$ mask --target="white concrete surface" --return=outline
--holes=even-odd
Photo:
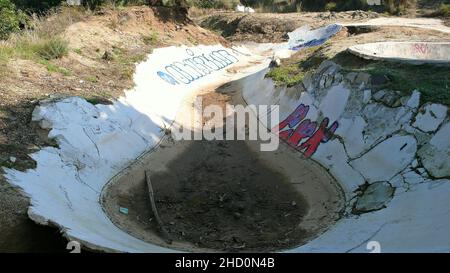
[[[387,60],[387,61],[400,62],[414,64],[427,64],[450,65],[450,43],[430,42],[378,42],[374,43],[362,44],[349,47],[349,52],[366,59]]]
[[[137,86],[111,105],[93,105],[80,98],[74,97],[41,103],[33,112],[33,120],[40,122],[41,126],[51,129],[48,137],[55,138],[59,145],[59,149],[51,147],[45,148],[31,156],[37,161],[37,168],[23,172],[7,168],[5,176],[9,182],[21,188],[24,193],[30,197],[31,203],[28,213],[31,219],[41,224],[58,226],[66,237],[78,241],[91,248],[109,251],[132,252],[166,252],[171,250],[146,243],[131,236],[117,228],[106,216],[99,202],[103,188],[109,180],[142,154],[156,146],[164,133],[163,128],[170,126],[184,97],[205,86],[218,85],[244,76],[267,67],[269,61],[256,56],[247,54],[244,49],[239,49],[241,53],[219,46],[199,46],[194,48],[176,47],[157,49],[142,63],[138,65],[134,77]],[[179,83],[174,85],[158,76],[157,71],[165,71],[167,65],[204,54],[216,58],[215,64],[197,58],[199,63],[195,70],[191,63],[186,63],[183,69],[190,72],[192,76],[169,69]],[[241,67],[238,73],[228,72],[227,68],[237,67]],[[187,85],[182,82],[193,78],[198,78]],[[207,69],[204,63],[217,70]],[[223,55],[213,54],[217,51]],[[261,65],[255,65],[260,60]]]
[[[146,61],[138,65],[134,79],[137,86],[111,105],[92,105],[80,98],[70,98],[44,102],[34,111],[33,118],[43,127],[51,129],[49,136],[57,140],[59,148],[47,147],[31,156],[37,161],[37,168],[23,172],[5,168],[7,180],[22,189],[31,199],[29,215],[35,222],[59,226],[64,235],[94,249],[125,252],[166,252],[170,250],[143,242],[118,229],[106,216],[100,205],[101,192],[106,183],[135,159],[157,145],[163,133],[162,129],[170,126],[183,99],[193,92],[202,88],[215,86],[247,76],[240,84],[243,97],[248,104],[261,105],[280,105],[281,120],[288,118],[298,109],[308,109],[304,119],[313,130],[299,142],[297,148],[309,142],[301,151],[320,163],[334,175],[344,190],[348,201],[346,212],[338,223],[316,239],[289,251],[296,252],[367,252],[366,246],[369,241],[379,241],[382,252],[450,251],[450,183],[448,179],[449,130],[447,114],[440,116],[441,123],[436,134],[422,132],[411,125],[418,115],[415,111],[420,93],[414,93],[411,98],[405,98],[405,105],[396,108],[382,107],[366,96],[369,84],[364,89],[352,88],[351,81],[367,81],[366,76],[344,77],[339,67],[330,62],[324,63],[316,73],[305,78],[307,90],[276,87],[271,80],[264,77],[270,60],[251,53],[242,47],[236,51],[218,46],[200,46],[195,48],[173,47],[155,50]],[[358,197],[356,191],[363,183],[388,182],[396,189],[392,199],[383,209],[358,215],[351,214],[352,204]],[[428,177],[428,173],[442,175],[442,179]],[[331,135],[323,134],[322,126],[331,131]],[[299,122],[287,129],[297,129]],[[423,147],[416,153],[419,141]],[[193,59],[203,54],[208,58]],[[420,140],[420,133],[429,136]],[[447,164],[440,164],[447,157]],[[239,72],[226,69],[232,67]],[[448,108],[441,105],[437,108]]]
[[[371,19],[365,22],[357,23],[342,23],[342,25],[347,26],[387,26],[406,27],[410,27],[426,29],[438,31],[446,33],[450,33],[450,27],[445,26],[441,19],[429,18],[413,18],[391,17],[381,17],[379,18]]]

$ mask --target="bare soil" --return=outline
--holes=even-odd
[[[302,158],[299,154],[282,144],[276,152],[259,152],[259,141],[174,141],[168,136],[158,148],[127,169],[115,180],[110,183],[103,195],[103,205],[111,220],[120,228],[134,236],[151,243],[185,251],[223,251],[227,252],[268,251],[288,249],[305,243],[324,231],[339,218],[344,199],[340,189],[330,175],[316,163]],[[210,91],[202,94],[204,106],[210,103],[222,105],[238,100],[240,95],[233,85],[227,85],[223,94]],[[173,242],[168,245],[152,212],[144,172],[149,171],[154,190],[158,212]],[[128,208],[128,214],[119,213],[120,207]],[[192,103],[187,102],[185,108],[191,107]],[[233,94],[234,100],[228,94]],[[180,113],[187,113],[181,109]]]

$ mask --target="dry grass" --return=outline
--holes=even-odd
[[[36,60],[49,60],[64,57],[68,52],[68,43],[61,35],[68,26],[74,23],[82,20],[89,16],[90,12],[82,9],[63,7],[58,10],[51,11],[45,16],[39,17],[35,16],[31,18],[26,29],[18,33],[12,34],[8,40],[0,43],[0,73],[5,72],[7,61],[12,58],[18,58]]]

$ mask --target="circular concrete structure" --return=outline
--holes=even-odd
[[[450,43],[422,42],[380,42],[376,43],[371,43],[352,46],[347,50],[351,53],[366,59],[381,60],[419,65],[421,64],[450,65]]]
[[[29,217],[39,224],[57,226],[66,238],[79,242],[87,248],[110,252],[169,252],[192,249],[183,246],[175,247],[144,238],[132,230],[111,219],[111,211],[124,213],[126,225],[133,211],[107,207],[108,189],[129,178],[134,182],[144,179],[140,162],[151,162],[150,171],[163,171],[170,163],[162,158],[171,155],[162,149],[168,131],[181,122],[186,108],[192,106],[192,97],[201,92],[229,86],[230,95],[239,95],[246,105],[271,106],[264,112],[258,112],[259,123],[269,118],[263,129],[275,129],[284,143],[276,153],[259,153],[259,160],[272,162],[273,167],[286,171],[292,184],[303,181],[305,177],[318,176],[306,184],[312,191],[301,189],[315,214],[310,213],[312,226],[316,217],[328,216],[328,207],[320,204],[324,199],[323,189],[333,189],[336,181],[345,198],[344,208],[336,222],[332,221],[306,241],[288,248],[290,252],[367,252],[371,250],[386,252],[450,252],[450,200],[450,138],[450,119],[447,105],[427,103],[420,105],[420,91],[415,91],[408,95],[387,90],[377,91],[370,86],[370,75],[363,73],[348,73],[331,61],[324,61],[316,71],[305,76],[303,83],[293,87],[275,86],[271,79],[265,77],[270,60],[244,48],[226,48],[218,46],[172,47],[155,50],[144,62],[138,65],[134,76],[135,88],[110,105],[93,105],[78,97],[42,101],[33,113],[33,118],[42,128],[50,129],[49,137],[57,140],[59,148],[47,147],[31,155],[37,164],[36,168],[25,171],[5,169],[5,177],[30,197]],[[273,106],[279,106],[279,121],[271,122],[275,112]],[[165,146],[176,159],[181,150]],[[337,209],[342,198],[328,198],[324,198],[337,202]],[[307,173],[307,167],[316,169]],[[220,176],[227,176],[225,170]],[[314,190],[320,194],[310,194]]]

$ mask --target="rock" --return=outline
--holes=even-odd
[[[408,166],[412,161],[414,159],[417,148],[417,144],[415,138],[409,135],[405,136],[396,135],[382,142],[361,157],[350,162],[350,164],[370,182],[384,181],[388,181],[397,174]]]
[[[388,182],[392,185],[392,186],[396,188],[403,187],[404,187],[404,183],[403,176],[399,174],[397,175]]]
[[[444,124],[440,130],[431,138],[430,142],[426,144],[419,150],[418,154],[424,167],[433,177],[440,178],[446,177],[450,176],[450,159],[449,155],[450,151],[450,121],[449,123]]]
[[[371,76],[371,82],[372,86],[381,86],[385,85],[390,81],[388,77],[385,75],[380,74],[376,74]]]
[[[348,164],[348,158],[345,151],[343,144],[336,139],[330,141],[325,145],[320,145],[315,154],[311,157],[320,163],[327,168],[334,177],[339,181],[345,192],[348,200],[352,197],[354,191],[361,185],[365,182],[364,178]]]
[[[420,99],[421,93],[419,91],[415,90],[414,89],[413,93],[406,103],[405,107],[406,106],[414,109],[418,107],[420,103]]]
[[[447,113],[447,107],[443,105],[437,104],[427,104],[416,116],[414,121],[413,126],[425,132],[431,132],[436,130],[446,117]]]
[[[12,156],[8,159],[13,163],[15,163],[17,159],[16,157]]]
[[[359,72],[354,82],[358,86],[363,84],[364,86],[368,86],[371,81],[371,75],[367,73],[363,72],[360,73]]]
[[[397,131],[401,128],[403,124],[409,123],[411,118],[413,115],[412,111],[408,108],[404,107],[391,108],[379,103],[367,104],[363,110],[363,117],[366,121],[367,125],[364,131],[364,139],[366,148],[370,148],[374,144],[392,134]]]
[[[102,54],[102,59],[106,61],[111,61],[115,58],[114,57],[113,53],[109,51],[105,51],[103,55]]]
[[[278,58],[276,58],[272,60],[269,66],[270,67],[279,67],[281,64],[281,60]]]
[[[363,93],[363,103],[366,104],[370,101],[371,97],[371,90],[364,90]]]
[[[348,73],[345,77],[345,79],[347,79],[352,85],[356,79],[356,78],[358,74],[354,72],[352,72]]]
[[[441,149],[445,150],[449,150],[450,148],[450,122],[447,122],[447,123],[443,125],[439,131],[434,135],[430,141],[430,144]]]
[[[389,183],[385,182],[378,182],[370,185],[366,188],[362,195],[358,199],[356,203],[354,208],[356,213],[363,213],[378,210],[384,208],[388,202],[393,198],[394,189]]]
[[[387,91],[385,90],[379,90],[381,91],[377,91],[373,96],[373,99],[377,101],[381,101],[381,99],[385,96]]]
[[[426,176],[426,169],[424,168],[418,168],[417,171],[420,175],[425,176]]]
[[[364,128],[366,127],[366,123],[361,116],[356,116],[351,119],[342,119],[339,121],[340,125],[335,133],[337,135],[341,137],[344,143],[347,153],[350,158],[354,158],[363,152],[365,144],[363,134]]]
[[[345,87],[342,83],[341,85],[334,86],[330,88],[325,96],[322,100],[319,106],[319,110],[323,117],[328,117],[330,121],[330,125],[334,121],[338,120],[344,111],[347,105],[348,99],[350,95],[350,90]]]
[[[386,105],[392,108],[399,107],[401,104],[401,95],[399,92],[384,90],[380,90],[373,95],[373,99]]]
[[[422,146],[428,144],[432,137],[432,135],[427,133],[425,133],[413,127],[408,124],[404,124],[402,127],[402,129],[409,133],[414,135],[417,141],[419,146]]]
[[[119,208],[119,212],[123,214],[128,215],[129,211],[128,208],[120,207]]]
[[[407,183],[411,185],[416,184],[418,184],[424,182],[424,178],[420,175],[414,171],[409,171],[403,174],[402,175],[404,179],[405,183]]]
[[[418,164],[418,160],[416,158],[411,164],[412,168],[417,168],[419,163]]]

